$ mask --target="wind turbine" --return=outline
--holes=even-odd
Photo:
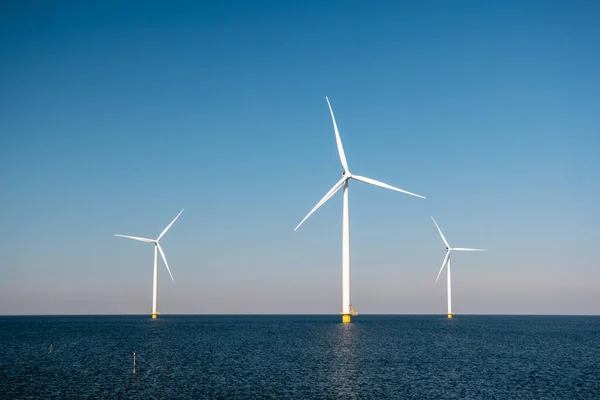
[[[158,314],[157,307],[158,274],[157,259],[157,252],[160,252],[162,258],[172,280],[174,280],[169,267],[163,250],[159,242],[161,238],[165,235],[170,228],[179,217],[184,210],[182,209],[178,215],[174,219],[162,232],[157,239],[152,239],[130,236],[117,234],[113,235],[117,237],[122,237],[148,243],[154,243],[154,263],[153,286],[152,318],[156,319]]]
[[[350,260],[349,237],[348,191],[349,180],[351,179],[414,196],[425,199],[425,197],[400,189],[379,181],[369,178],[352,174],[349,169],[333,112],[328,98],[326,97],[332,119],[336,140],[338,152],[343,169],[342,177],[325,195],[309,213],[303,219],[294,230],[295,231],[321,206],[337,192],[343,187],[343,219],[342,244],[342,322],[347,323],[351,322],[351,316],[357,314],[351,306],[350,297]]]
[[[452,251],[487,251],[484,249],[462,248],[452,248],[450,247],[441,230],[433,217],[431,217],[443,241],[446,246],[446,254],[439,272],[436,279],[436,284],[438,280],[445,265],[447,265],[447,302],[448,306],[447,317],[452,318],[453,314],[451,304],[451,284],[450,261],[450,255]]]

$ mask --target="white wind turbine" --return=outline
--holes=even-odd
[[[157,252],[160,252],[162,258],[172,280],[174,280],[167,262],[165,255],[161,246],[159,242],[161,238],[165,235],[170,228],[179,217],[184,210],[182,209],[178,215],[174,219],[162,232],[157,239],[151,239],[131,236],[116,234],[114,236],[127,238],[143,242],[150,243],[154,243],[154,263],[153,286],[153,295],[152,314],[152,318],[156,318],[158,313],[157,308],[158,275],[157,258]]]
[[[369,178],[351,174],[349,170],[341,140],[333,112],[328,98],[326,97],[333,123],[336,139],[338,151],[343,169],[342,177],[304,218],[293,231],[296,231],[303,223],[309,217],[341,188],[344,187],[343,196],[343,216],[342,249],[342,321],[348,324],[351,320],[351,316],[357,313],[351,308],[350,293],[350,262],[349,239],[348,191],[349,180],[352,179],[399,192],[425,199],[425,197],[415,194]]]
[[[450,260],[450,255],[452,251],[485,251],[485,249],[459,248],[452,248],[450,247],[441,230],[433,217],[431,217],[443,241],[446,246],[446,254],[439,272],[436,278],[436,284],[438,280],[445,265],[447,265],[447,299],[448,309],[447,314],[448,318],[452,318],[451,295],[451,283]]]

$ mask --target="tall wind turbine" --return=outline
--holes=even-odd
[[[154,243],[154,263],[153,286],[152,318],[156,319],[158,314],[157,307],[158,274],[157,259],[157,253],[160,252],[162,258],[172,280],[174,280],[169,267],[163,250],[159,242],[161,238],[165,235],[170,228],[179,217],[184,210],[182,209],[178,215],[174,219],[162,232],[157,239],[152,239],[130,236],[117,234],[113,235],[117,237],[122,237],[148,243]]]
[[[326,97],[332,119],[339,156],[343,168],[342,177],[325,195],[309,213],[303,219],[294,230],[295,231],[322,205],[337,192],[343,187],[343,219],[342,244],[342,322],[347,323],[351,322],[351,316],[356,314],[351,305],[350,296],[350,260],[349,237],[348,193],[349,180],[351,179],[414,196],[425,199],[425,197],[403,190],[373,179],[352,174],[349,170],[341,140],[334,115],[328,98]]]
[[[431,217],[446,247],[446,254],[439,272],[436,279],[436,284],[438,280],[445,265],[447,265],[447,302],[448,306],[447,317],[451,319],[453,315],[451,303],[451,283],[450,260],[450,255],[452,251],[485,251],[485,249],[459,248],[451,248],[448,243],[441,230],[436,222],[433,217]]]

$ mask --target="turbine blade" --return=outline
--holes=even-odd
[[[178,215],[175,218],[163,231],[160,235],[157,240],[158,241],[164,236],[169,229],[179,217],[184,210],[182,209]]]
[[[351,175],[352,178],[362,182],[370,184],[388,189],[407,194],[413,196],[425,199],[425,197],[414,193],[403,190],[387,184],[370,178],[355,175]]]
[[[450,247],[441,230],[433,217],[431,217],[431,218],[435,225],[443,241],[447,248],[451,248]]]
[[[332,108],[329,101],[327,97],[326,98],[329,107],[333,123],[335,133],[336,137],[336,141],[341,163],[346,173],[349,172],[348,165],[346,159],[345,154],[340,136]]]
[[[340,181],[335,184],[327,193],[317,204],[304,218],[297,226],[294,230],[295,231],[302,225],[304,221],[310,217],[316,210],[330,198],[342,187],[344,183],[347,179],[346,177],[343,177]]]
[[[436,284],[438,280],[444,267],[449,259],[450,254],[450,250],[448,250],[444,259],[442,265],[438,274],[436,278]]]
[[[465,248],[454,248],[451,250],[464,251],[486,251],[486,249],[481,249]]]
[[[172,280],[173,282],[174,280],[174,279],[172,275],[164,253],[162,248],[158,242],[156,242],[156,246],[157,246],[164,262],[167,269]]]
[[[155,240],[144,238],[131,236],[116,234],[115,234],[112,236],[119,237],[127,238],[143,242],[153,243],[154,241]]]

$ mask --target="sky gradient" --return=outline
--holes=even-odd
[[[435,217],[451,246],[487,248],[486,253],[460,253],[452,257],[453,307],[456,313],[501,313],[598,314],[600,309],[600,273],[596,240],[600,223],[600,78],[600,4],[590,1],[468,1],[380,2],[376,6],[361,2],[143,2],[13,1],[0,4],[0,184],[0,314],[151,313],[153,246],[111,236],[116,233],[155,238],[183,207],[184,213],[161,242],[176,281],[159,265],[159,312],[173,313],[338,313],[341,309],[341,192],[331,199],[294,233],[293,228],[339,178],[342,172],[325,96],[331,100],[351,171],[428,197],[423,200],[356,182],[350,183],[350,218],[352,303],[360,313],[445,313],[446,307],[445,277],[434,283],[445,249],[429,216]]]

